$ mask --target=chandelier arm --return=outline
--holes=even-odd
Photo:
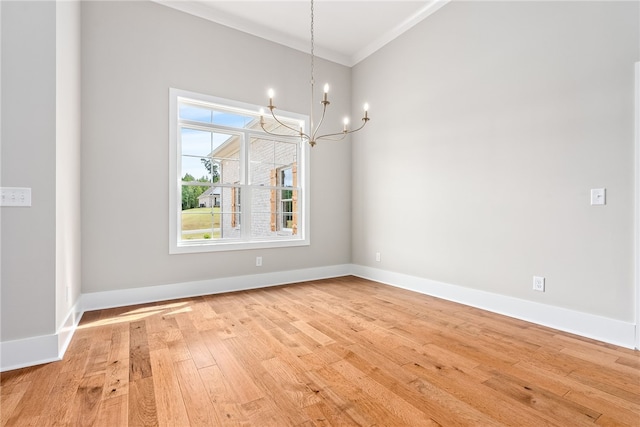
[[[261,127],[268,133],[272,135],[283,136],[301,136],[305,134],[299,129],[296,129],[284,123],[277,118],[273,111],[273,108],[269,108],[272,116],[277,123],[286,128],[295,132],[296,132],[296,135],[290,135],[280,134],[272,132],[267,131],[264,127],[264,123],[261,123]]]
[[[349,134],[354,133],[362,129],[367,123],[370,119],[371,118],[366,117],[362,119],[363,122],[361,126],[356,129],[350,130],[345,133]]]
[[[336,133],[332,134],[322,135],[316,138],[316,141],[326,140],[331,141],[340,141],[344,139],[348,133],[342,132],[339,133]]]
[[[338,139],[331,139],[334,140],[339,140],[344,139],[345,136],[349,134],[354,133],[362,129],[366,124],[369,120],[369,118],[363,118],[363,123],[360,127],[356,129],[350,130],[329,134],[318,136],[317,135],[316,140],[327,139],[328,137],[332,137],[341,135],[342,137]]]
[[[329,134],[321,135],[316,137],[316,140],[326,139],[338,136],[340,136],[340,138],[336,140],[342,139],[350,132],[341,131],[343,132],[338,132]]]
[[[311,130],[312,134],[312,138],[315,140],[317,139],[316,136],[320,129],[325,118],[327,106],[329,104],[326,100],[322,102],[323,106],[323,109],[321,118],[316,128]]]
[[[261,124],[262,129],[265,133],[269,135],[274,136],[281,138],[297,138],[308,139],[307,135],[303,133],[300,133],[296,135],[291,135],[276,133],[272,132],[268,130],[262,125]]]

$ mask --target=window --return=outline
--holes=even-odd
[[[276,185],[287,188],[276,192],[278,197],[278,207],[276,223],[279,230],[296,234],[297,232],[297,218],[294,214],[294,201],[297,197],[295,190],[291,189],[295,186],[294,181],[294,170],[297,175],[297,168],[295,164],[280,169],[276,171],[277,180]]]
[[[308,244],[308,233],[304,226],[308,223],[308,177],[305,166],[308,150],[307,144],[303,144],[295,131],[287,131],[292,137],[272,137],[260,128],[260,107],[175,89],[170,89],[170,253],[180,253],[303,245]],[[292,113],[283,113],[278,117],[295,129],[307,122],[307,117]],[[265,115],[266,125],[282,134],[286,129]]]

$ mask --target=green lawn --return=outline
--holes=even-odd
[[[212,208],[195,208],[182,211],[182,231],[197,230],[202,230],[216,228],[220,228],[220,208],[217,207]],[[220,238],[220,232],[218,231],[212,232],[211,231],[195,234],[188,233],[182,235],[183,240],[203,239],[205,233],[209,234],[211,238]]]

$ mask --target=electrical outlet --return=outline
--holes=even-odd
[[[545,291],[545,277],[535,276],[533,278],[533,290],[541,292]]]
[[[591,189],[591,205],[605,205],[606,203],[606,189],[604,188],[600,188],[598,189]]]
[[[375,257],[376,261],[379,262],[381,261],[381,256],[380,252],[376,252]]]
[[[257,267],[261,267],[262,265],[262,258],[261,256],[257,256],[256,259],[256,265]]]

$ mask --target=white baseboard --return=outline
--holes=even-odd
[[[66,318],[62,324],[58,329],[58,352],[60,360],[65,353],[70,343],[77,326],[84,312],[81,310],[80,299],[70,310]]]
[[[52,362],[61,360],[71,340],[81,316],[79,303],[76,303],[70,310],[61,326],[55,334],[32,337],[17,340],[0,342],[0,372],[6,371]]]
[[[539,303],[473,289],[403,274],[357,265],[352,265],[351,274],[386,284],[482,309],[488,311],[589,338],[632,349],[635,347],[635,332],[636,326],[632,323]]]
[[[635,325],[631,323],[487,292],[403,274],[358,265],[344,264],[331,266],[233,277],[155,286],[82,294],[78,303],[72,309],[56,334],[28,338],[12,341],[0,342],[0,372],[61,360],[83,313],[87,311],[205,295],[267,287],[344,276],[350,274],[405,289],[464,304],[511,317],[628,348],[635,348]]]
[[[58,335],[55,334],[32,337],[17,340],[0,342],[0,370],[1,372],[62,360],[58,352]]]
[[[81,303],[83,311],[87,311],[140,304],[175,299],[260,288],[341,276],[350,274],[350,264],[339,265],[268,273],[213,279],[172,284],[83,294]]]

